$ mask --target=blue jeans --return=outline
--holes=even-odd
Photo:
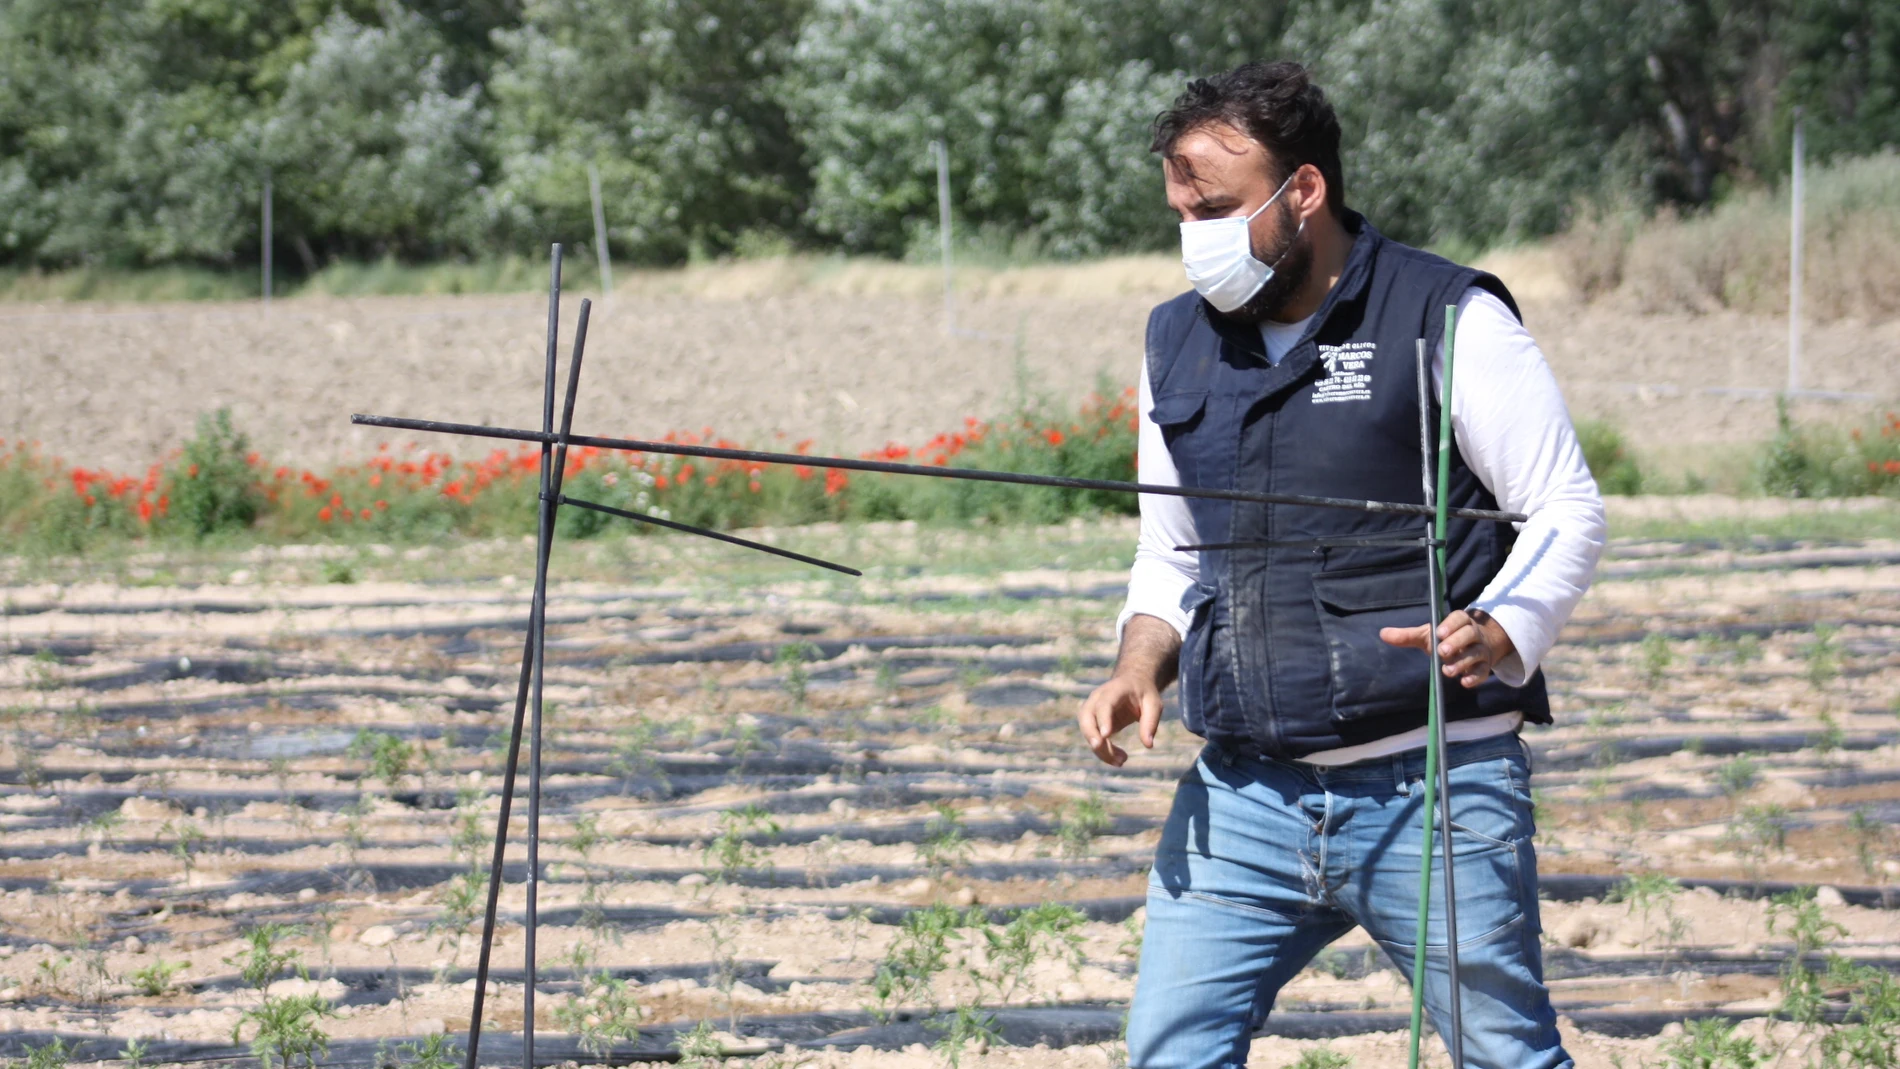
[[[1131,1069],[1244,1066],[1253,1033],[1265,1020],[1281,987],[1303,969],[1323,947],[1359,924],[1410,981],[1414,962],[1424,773],[1423,750],[1330,769],[1233,753],[1210,744],[1180,782],[1151,873],[1138,982],[1126,1034]],[[1449,746],[1466,1065],[1502,1069],[1556,1069],[1573,1065],[1561,1044],[1541,967],[1528,752],[1516,735],[1506,735]],[[1448,1028],[1442,860],[1436,861],[1427,944],[1426,1006],[1441,1036]]]

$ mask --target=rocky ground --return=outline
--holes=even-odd
[[[752,1056],[779,1065],[943,1065],[957,1006],[993,1014],[996,1036],[962,1045],[968,1065],[1113,1066],[1140,939],[1145,867],[1192,738],[1175,726],[1120,771],[1099,766],[1075,741],[1074,705],[1107,672],[1131,526],[1119,520],[1032,532],[943,534],[901,526],[765,534],[868,569],[863,581],[758,565],[666,538],[608,539],[562,549],[551,596],[535,1013],[541,1062]],[[0,1056],[17,1057],[58,1037],[84,1062],[140,1050],[145,1064],[223,1060],[245,1053],[260,1030],[295,1049],[301,995],[334,1063],[429,1062],[424,1037],[468,1029],[481,899],[520,657],[530,548],[512,542],[443,549],[259,549],[235,558],[140,557],[58,576],[18,571],[4,588],[0,783]],[[1726,1016],[1790,1067],[1813,1061],[1817,1034],[1769,1021],[1795,938],[1771,895],[1816,886],[1823,951],[1900,970],[1900,674],[1900,543],[1760,544],[1752,548],[1620,540],[1548,665],[1558,724],[1527,733],[1535,754],[1546,971],[1578,1063],[1606,1069],[1656,1059],[1684,1018]],[[1322,1043],[1364,1069],[1402,1066],[1408,992],[1390,962],[1355,932],[1287,986],[1249,1064],[1284,1067]],[[523,1008],[525,800],[516,802],[482,1060],[518,1061]],[[940,950],[941,972],[897,968]]]

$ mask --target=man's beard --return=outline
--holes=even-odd
[[[1313,266],[1313,252],[1310,243],[1300,241],[1304,227],[1298,227],[1290,245],[1278,255],[1278,262],[1273,274],[1251,298],[1238,309],[1225,314],[1227,318],[1252,324],[1275,320],[1286,305],[1308,280]],[[1254,250],[1255,257],[1265,263],[1274,263]]]

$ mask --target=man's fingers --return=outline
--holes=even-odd
[[[1460,652],[1476,643],[1482,643],[1484,637],[1481,631],[1460,612],[1441,623],[1439,631],[1439,653],[1442,661],[1457,657]]]
[[[1412,627],[1388,627],[1380,629],[1380,637],[1382,641],[1395,646],[1414,648],[1428,651],[1428,638],[1429,624]]]
[[[1158,692],[1148,691],[1141,695],[1141,709],[1139,723],[1139,735],[1144,746],[1150,749],[1154,746],[1162,711],[1162,702]]]
[[[1113,758],[1118,748],[1112,743],[1113,723],[1112,702],[1108,701],[1094,702],[1093,719],[1090,734],[1090,748],[1100,760],[1112,765],[1120,763]]]
[[[1113,766],[1120,766],[1126,759],[1126,753],[1113,743],[1112,736],[1118,728],[1115,722],[1116,707],[1121,697],[1110,689],[1115,685],[1111,683],[1100,688],[1087,699],[1078,714],[1078,722],[1088,748],[1102,761]]]

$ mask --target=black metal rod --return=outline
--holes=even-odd
[[[543,698],[548,574],[560,492],[565,472],[567,449],[592,302],[583,299],[569,365],[561,427],[553,457],[543,474],[537,554],[536,593],[529,627],[536,648],[530,699],[530,748],[525,915],[524,1054],[524,1069],[533,1068],[534,994],[539,975],[535,949],[538,918],[539,842],[543,745]]]
[[[1390,546],[1434,546],[1439,544],[1428,535],[1422,539],[1415,535],[1401,535],[1369,536],[1339,536],[1305,539],[1249,540],[1215,543],[1205,543],[1173,546],[1175,552],[1209,551],[1272,547],[1279,548],[1312,548]]]
[[[525,717],[534,652],[533,634],[531,630],[525,638],[508,753],[506,759],[493,855],[490,867],[484,922],[478,960],[467,1050],[466,1069],[475,1069],[481,1034],[485,994],[504,867],[504,856]]]
[[[530,627],[526,635],[500,799],[495,841],[489,875],[482,936],[479,950],[466,1055],[466,1069],[477,1069],[486,993],[501,886],[503,880],[506,843],[532,673],[537,659],[533,623],[534,611],[531,606]],[[547,354],[547,365],[544,377],[544,427],[551,430],[555,348],[558,341],[558,313],[561,288],[562,246],[556,242],[551,249]],[[548,445],[543,443],[541,470],[544,478],[549,460]]]
[[[723,533],[670,520],[567,497],[563,495],[558,498],[558,504],[589,510],[696,535],[825,568],[853,576],[862,576],[862,571],[821,559]]]
[[[1443,675],[1437,631],[1446,613],[1444,579],[1441,567],[1442,543],[1426,551],[1429,588],[1429,619],[1428,636],[1432,693],[1429,698],[1437,708],[1431,724],[1438,753],[1437,776],[1447,940],[1448,1016],[1451,1025],[1445,1038],[1453,1067],[1460,1069],[1464,1066],[1462,1001],[1452,828],[1452,813]],[[1429,370],[1424,339],[1418,340],[1417,363],[1420,421],[1422,473],[1427,505],[1436,505],[1436,489],[1432,467],[1433,453],[1430,428]],[[1446,379],[1449,386],[1453,353],[1446,351]],[[1444,404],[1449,408],[1451,396],[1447,389]]]
[[[530,697],[529,728],[529,777],[527,867],[525,888],[523,1044],[523,1069],[534,1069],[534,1055],[537,972],[538,833],[541,767],[543,662],[547,575],[554,529],[552,505],[544,499],[538,511],[537,559],[528,632],[534,645]],[[544,380],[544,431],[552,429],[558,356],[559,287],[557,278],[550,297]],[[539,477],[541,494],[551,493],[558,463],[548,441],[542,443]]]
[[[643,452],[772,465],[790,465],[902,475],[1098,491],[1344,509],[1366,512],[1421,516],[1433,516],[1432,508],[1422,504],[1137,483],[832,457],[821,457],[573,434],[571,444],[617,451]],[[451,422],[353,413],[352,424],[422,432],[455,434],[495,439],[544,443],[554,441],[552,433]],[[1465,519],[1512,523],[1527,522],[1527,514],[1456,507],[1448,514]]]

